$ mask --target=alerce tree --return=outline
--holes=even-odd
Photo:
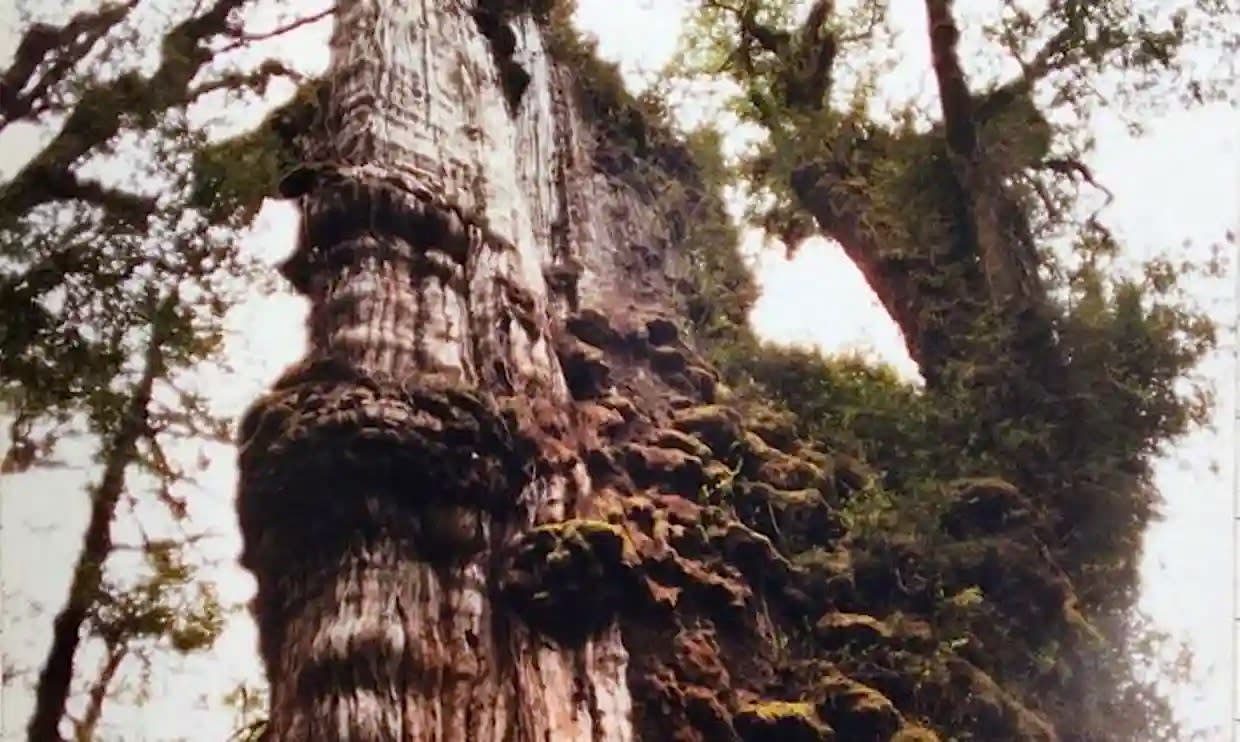
[[[568,211],[576,172],[565,163],[574,139],[565,83],[547,51],[546,3],[344,1],[338,7],[330,70],[309,105],[293,151],[302,163],[280,181],[281,195],[297,199],[304,219],[299,246],[281,272],[311,302],[309,355],[248,412],[240,427],[240,521],[245,540],[243,562],[257,577],[256,614],[271,693],[270,736],[282,740],[631,739],[625,653],[616,626],[581,617],[582,641],[551,645],[496,598],[510,575],[501,562],[532,528],[564,520],[585,509],[592,486],[578,453],[568,385],[555,352],[552,322],[561,308],[545,273],[567,258],[582,211]]]

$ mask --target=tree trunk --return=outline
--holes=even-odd
[[[93,742],[98,724],[101,718],[108,690],[116,674],[128,653],[127,645],[123,643],[117,644],[108,643],[105,661],[89,691],[87,708],[81,720],[75,723],[75,735],[78,742]]]
[[[631,740],[625,651],[614,621],[604,620],[580,642],[554,644],[529,629],[499,601],[501,555],[533,527],[589,513],[593,485],[578,452],[582,435],[557,353],[557,331],[583,292],[611,313],[637,296],[615,263],[633,259],[615,248],[654,240],[660,229],[633,205],[634,195],[593,173],[565,71],[548,59],[542,29],[527,15],[489,13],[464,0],[411,3],[388,0],[350,0],[339,9],[324,122],[330,140],[320,143],[330,164],[305,168],[284,181],[285,193],[299,195],[304,221],[300,245],[283,272],[312,303],[309,358],[286,374],[243,420],[239,509],[245,541],[243,562],[257,576],[256,612],[271,691],[271,736],[280,740]],[[544,276],[576,275],[586,269],[572,288]]]

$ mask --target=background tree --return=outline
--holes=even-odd
[[[224,316],[243,294],[261,285],[253,259],[238,250],[239,236],[260,203],[215,198],[213,181],[200,175],[208,128],[222,123],[192,109],[230,99],[243,106],[261,100],[271,80],[297,78],[292,66],[273,58],[250,59],[252,45],[323,17],[323,11],[285,20],[253,34],[248,2],[140,3],[135,1],[102,5],[65,18],[27,19],[0,83],[0,132],[23,127],[38,132],[39,145],[0,190],[0,393],[10,441],[2,469],[10,476],[92,450],[98,477],[89,488],[90,514],[65,603],[55,615],[49,652],[38,670],[30,740],[59,740],[69,729],[76,740],[96,739],[105,700],[115,692],[126,663],[144,677],[163,651],[191,652],[211,647],[226,612],[211,587],[197,581],[193,544],[204,537],[188,519],[195,472],[210,463],[194,450],[206,441],[231,443],[230,422],[212,410],[195,375],[225,368],[222,350]],[[258,182],[275,174],[255,166],[246,173]],[[137,543],[117,544],[117,534],[131,535]],[[99,669],[90,669],[91,656],[102,653]],[[142,701],[141,681],[129,698]],[[83,706],[79,714],[67,716],[71,704]]]

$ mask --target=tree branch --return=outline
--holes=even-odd
[[[967,162],[975,160],[977,145],[977,135],[973,122],[973,102],[959,58],[957,47],[960,33],[951,12],[952,0],[926,0],[932,61],[941,102],[946,138],[952,152]]]
[[[239,31],[232,34],[238,41],[219,50],[220,53],[228,52],[252,42],[274,38],[304,26],[312,24],[335,13],[338,7],[333,5],[319,12],[288,23],[273,30],[261,33],[249,34]]]
[[[53,85],[61,81],[72,67],[82,60],[100,38],[124,19],[136,4],[138,0],[128,0],[122,3],[106,5],[96,11],[78,13],[61,27],[37,22],[27,30],[20,42],[13,62],[0,78],[0,130],[12,122],[30,114],[36,105]],[[46,64],[47,68],[32,86],[31,82],[39,68]],[[49,61],[48,57],[53,51],[56,55]],[[23,93],[29,87],[29,92]]]
[[[824,105],[831,85],[831,76],[838,48],[836,37],[827,24],[834,10],[834,0],[816,0],[798,34],[795,58],[784,60],[788,66],[787,95],[789,105],[804,110],[818,110]]]
[[[84,92],[57,136],[8,183],[0,188],[0,214],[21,214],[40,204],[81,193],[98,197],[107,196],[107,190],[97,184],[81,183],[71,172],[72,165],[94,148],[105,143],[118,133],[127,115],[146,120],[190,101],[190,82],[215,54],[205,43],[209,38],[227,32],[229,15],[249,0],[215,0],[206,11],[175,26],[163,39],[161,64],[148,79],[132,71],[108,83],[91,88]]]
[[[1074,29],[1070,26],[1065,26],[1052,36],[1035,55],[1029,62],[1021,62],[1022,72],[1021,84],[1027,90],[1035,83],[1055,68],[1054,60],[1068,50],[1075,35]]]
[[[1091,169],[1085,164],[1076,158],[1051,158],[1043,161],[1040,166],[1058,174],[1078,177],[1106,195],[1106,202],[1103,207],[1109,206],[1115,199],[1113,192],[1096,180]]]
[[[123,644],[109,644],[105,663],[89,692],[88,706],[82,719],[74,723],[77,742],[92,742],[95,738],[95,730],[102,715],[103,706],[107,692],[115,675],[128,653],[127,647]]]
[[[192,101],[212,92],[223,90],[257,90],[262,93],[274,77],[287,77],[296,81],[302,79],[300,73],[277,60],[267,60],[256,69],[249,72],[230,72],[215,80],[201,84],[190,90],[187,97]]]
[[[739,7],[725,3],[720,0],[703,0],[704,7],[728,12],[736,18],[741,30],[742,39],[738,50],[743,50],[747,59],[749,55],[750,42],[756,42],[767,51],[777,55],[784,54],[791,36],[787,32],[776,31],[756,21],[757,4],[746,1]]]
[[[927,310],[933,310],[934,302],[928,301],[918,279],[927,273],[927,266],[915,265],[915,256],[901,262],[884,254],[883,245],[898,244],[898,238],[877,231],[871,220],[876,208],[865,193],[848,187],[846,182],[867,176],[841,163],[803,165],[792,174],[790,184],[800,203],[814,218],[823,234],[835,241],[861,272],[866,281],[902,332],[909,355],[920,367],[929,381],[942,365],[941,344],[933,341],[928,331]]]
[[[105,186],[97,181],[82,179],[68,168],[60,169],[37,168],[29,170],[22,184],[23,194],[13,194],[13,210],[6,213],[3,209],[10,206],[8,186],[0,194],[0,212],[5,214],[4,218],[14,218],[37,205],[62,200],[78,200],[100,208],[110,217],[122,224],[133,226],[142,226],[157,207],[156,199]]]

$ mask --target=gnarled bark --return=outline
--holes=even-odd
[[[277,740],[500,739],[625,740],[632,738],[626,652],[611,620],[579,642],[554,643],[532,631],[496,600],[501,555],[537,524],[561,521],[588,508],[593,488],[578,451],[581,431],[555,349],[557,332],[579,295],[610,311],[642,300],[621,269],[631,240],[649,243],[658,233],[631,204],[633,195],[593,173],[567,74],[548,59],[540,27],[527,14],[479,25],[468,1],[407,4],[390,0],[355,0],[340,7],[326,113],[330,164],[300,170],[284,182],[285,194],[299,197],[305,221],[300,245],[283,272],[311,301],[311,354],[250,411],[242,426],[240,514],[245,541],[244,563],[258,578],[256,609],[272,696],[271,734]],[[492,54],[497,21],[510,32],[506,59],[523,67],[530,84],[515,98]],[[572,291],[546,278],[574,265]]]

